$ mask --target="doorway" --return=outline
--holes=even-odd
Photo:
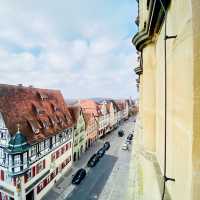
[[[30,191],[26,196],[26,200],[34,200],[34,189]]]

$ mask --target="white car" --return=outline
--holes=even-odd
[[[122,146],[122,150],[128,150],[128,144],[124,143]]]

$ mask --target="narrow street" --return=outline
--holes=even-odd
[[[80,185],[74,187],[73,191],[69,194],[66,200],[94,200],[92,199],[110,200],[123,199],[126,192],[128,181],[129,169],[129,165],[131,149],[131,144],[128,152],[120,149],[126,137],[129,133],[133,132],[134,126],[133,118],[128,120],[116,130],[108,135],[102,140],[102,145],[104,141],[109,141],[111,145],[110,149],[106,153],[96,166],[93,168],[87,168],[87,175]],[[125,133],[125,136],[121,138],[116,134],[119,129],[123,129]]]
[[[121,124],[117,129],[98,141],[96,144],[83,154],[80,160],[76,162],[69,173],[64,175],[61,179],[45,196],[42,200],[56,200],[54,199],[63,200],[91,200],[95,199],[108,200],[124,199],[123,198],[126,192],[128,182],[129,170],[129,164],[131,152],[131,145],[129,145],[129,151],[125,151],[121,149],[123,143],[128,134],[133,132],[134,128],[134,120],[135,119],[131,118]],[[110,149],[106,153],[100,160],[94,168],[89,168],[86,166],[87,162],[92,154],[96,152],[100,148],[101,148],[105,141],[109,141],[111,145]],[[85,168],[87,172],[85,179],[80,184],[76,186],[71,184],[72,176],[79,168]],[[118,137],[118,130],[123,129],[125,134],[123,137]]]

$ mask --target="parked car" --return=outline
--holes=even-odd
[[[108,141],[104,143],[103,148],[107,151],[110,147],[110,143]]]
[[[104,157],[102,156],[104,155],[106,150],[102,147],[102,148],[97,151],[97,153],[100,157]]]
[[[96,154],[94,154],[89,160],[87,164],[88,167],[94,167],[96,165],[100,158],[100,156]]]
[[[86,170],[82,168],[78,170],[75,174],[74,176],[73,174],[72,184],[78,184],[76,185],[80,184],[80,183],[84,178],[86,175]]]
[[[127,140],[132,140],[133,138],[133,134],[129,134],[127,137]]]
[[[124,131],[123,130],[119,130],[118,132],[118,136],[121,137],[123,137],[124,133]]]
[[[122,150],[128,150],[128,146],[125,142],[122,146]]]

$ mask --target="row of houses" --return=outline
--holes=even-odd
[[[59,179],[64,174],[71,168],[73,163],[80,158],[82,154],[100,138],[103,137],[117,127],[121,121],[129,118],[129,109],[133,106],[133,102],[128,100],[121,100],[115,101],[110,99],[99,102],[89,99],[85,100],[81,100],[77,103],[73,105],[66,103],[60,91],[56,90],[41,89],[30,87],[7,85],[0,84],[0,187],[0,199],[10,200],[27,199],[27,200],[40,199],[44,196]]]

